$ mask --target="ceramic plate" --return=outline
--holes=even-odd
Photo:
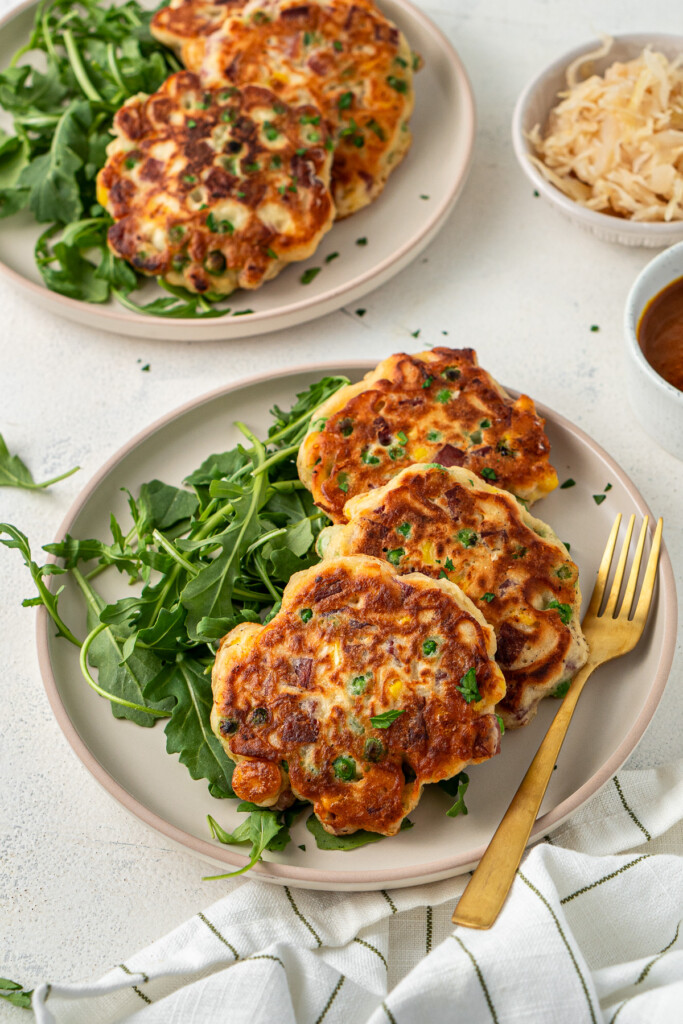
[[[16,286],[28,292],[32,299],[54,312],[83,324],[129,336],[167,340],[202,341],[240,338],[284,328],[319,317],[356,300],[398,273],[423,250],[445,221],[464,184],[472,155],[475,121],[472,93],[462,63],[447,39],[428,18],[405,0],[378,0],[380,9],[403,30],[414,49],[422,55],[424,66],[415,79],[416,105],[411,122],[414,138],[410,152],[377,201],[358,214],[334,225],[310,260],[292,265],[256,292],[237,291],[229,302],[234,312],[251,309],[251,314],[204,320],[160,318],[133,313],[114,302],[98,305],[68,298],[44,288],[33,258],[34,242],[42,230],[25,211],[5,220],[0,237],[0,272]],[[28,40],[37,4],[31,2],[0,24],[0,68],[5,68],[16,49]],[[300,282],[304,270],[317,266],[323,269],[307,286]],[[0,125],[11,131],[11,120],[0,112]],[[149,299],[163,292],[150,282]],[[336,251],[340,256],[327,265],[324,258]],[[356,245],[357,238],[367,238],[367,245]],[[134,301],[145,301],[140,291]]]
[[[481,856],[558,706],[549,698],[529,727],[505,735],[500,756],[471,770],[467,817],[448,818],[449,797],[435,786],[428,787],[412,817],[415,827],[387,840],[348,852],[318,851],[302,817],[293,830],[293,842],[254,869],[254,878],[314,888],[359,890],[401,886],[448,877],[468,870]],[[211,799],[205,783],[193,781],[175,756],[166,755],[162,724],[147,730],[112,716],[110,706],[84,683],[79,670],[77,649],[56,637],[43,608],[37,622],[40,665],[50,701],[67,739],[90,772],[131,812],[184,848],[220,865],[225,872],[246,862],[239,848],[222,846],[209,838],[205,816],[210,813],[229,831],[242,819],[232,802]],[[158,477],[177,484],[213,451],[234,446],[239,435],[232,424],[238,418],[264,437],[269,422],[268,411],[275,403],[287,408],[298,393],[326,373],[343,373],[356,381],[371,364],[325,365],[250,380],[201,397],[149,427],[113,456],[81,494],[62,525],[59,536],[108,537],[110,511],[126,518],[126,487],[135,493],[143,482]],[[663,550],[659,585],[648,630],[634,652],[602,669],[583,695],[531,838],[537,838],[566,818],[613,776],[640,740],[661,696],[672,662],[676,629],[676,597],[671,563]],[[603,450],[568,421],[539,405],[551,440],[553,461],[561,480],[574,477],[577,486],[555,492],[536,506],[534,512],[554,526],[580,567],[586,602],[615,513],[648,514],[647,504],[627,476]],[[78,635],[86,635],[84,612],[68,582],[61,613]],[[121,596],[121,576],[99,577],[97,586],[109,601]],[[612,484],[600,506],[591,498]]]

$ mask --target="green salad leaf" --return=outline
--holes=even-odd
[[[0,433],[0,486],[13,487],[32,490],[43,490],[60,481],[72,475],[81,468],[77,467],[41,483],[36,483],[30,471],[19,456],[10,454],[3,436]]]

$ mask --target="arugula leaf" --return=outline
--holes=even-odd
[[[312,813],[306,823],[306,827],[313,836],[319,849],[326,850],[345,851],[355,849],[371,843],[377,842],[387,837],[380,834],[361,830],[348,835],[334,836],[326,831],[316,816]],[[413,827],[413,823],[406,818],[402,822],[399,832]]]
[[[250,812],[249,821],[249,841],[251,841],[250,859],[244,867],[235,871],[223,874],[211,876],[206,876],[201,880],[215,880],[233,877],[246,873],[260,860],[263,852],[276,837],[283,827],[279,819],[279,813],[265,809],[259,808]],[[239,826],[236,834],[240,832],[243,826]],[[238,842],[245,841],[239,838]],[[220,838],[217,834],[215,838]]]
[[[464,801],[465,796],[469,783],[469,778],[468,774],[464,772],[460,772],[450,779],[439,781],[438,786],[451,796],[457,798],[455,802],[450,809],[446,812],[447,816],[454,817],[460,814],[467,815],[468,811]]]
[[[41,483],[36,483],[30,471],[17,455],[11,456],[1,433],[0,436],[0,486],[14,487],[31,490],[43,490],[55,483],[67,478],[78,471],[81,467],[76,467],[62,474]]]
[[[33,990],[25,990],[22,985],[8,979],[0,978],[0,997],[12,1004],[19,1007],[30,1009]]]
[[[137,525],[138,533],[147,533],[155,529],[164,530],[182,521],[190,518],[197,510],[198,502],[196,495],[177,487],[171,486],[155,479],[141,486],[137,502],[139,521]]]
[[[27,138],[15,136],[10,136],[0,128],[0,188],[8,188],[15,185],[23,169],[29,162],[30,147]]]
[[[220,788],[226,795],[232,795],[231,779],[234,765],[231,759],[227,757],[220,742],[211,730],[210,719],[212,700],[210,677],[205,674],[204,667],[194,659],[184,658],[172,665],[164,666],[144,687],[144,697],[158,706],[171,707],[171,716],[165,729],[167,753],[179,753],[179,759],[188,769],[193,779],[207,779],[212,786]]]

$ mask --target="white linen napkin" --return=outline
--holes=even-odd
[[[556,1024],[673,1024],[683,1017],[683,761],[654,771],[623,771],[569,821],[526,854],[504,910],[493,929],[483,932],[453,926],[450,917],[468,876],[399,890],[364,893],[326,893],[246,881],[201,913],[94,982],[39,985],[32,1000],[38,1024],[342,1024],[426,1024],[450,1020],[478,1024],[549,1022]]]

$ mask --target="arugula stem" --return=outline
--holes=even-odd
[[[233,872],[211,876],[202,876],[202,881],[217,880],[234,877],[247,872],[261,859],[260,855],[253,858],[242,868]]]
[[[273,585],[268,575],[262,560],[260,553],[256,553],[254,557],[254,563],[258,573],[275,602],[281,601],[282,595]]]
[[[105,100],[101,96],[92,84],[87,74],[78,49],[70,29],[63,31],[63,41],[75,76],[86,97],[92,101],[107,105]]]
[[[70,470],[49,480],[39,483],[41,484],[22,485],[28,489],[34,489],[38,490],[47,488],[53,484],[69,477],[81,469],[79,465]]]
[[[154,529],[152,535],[159,545],[173,558],[176,563],[187,571],[193,577],[197,575],[200,570],[181,555],[175,547],[156,529]]]
[[[282,461],[291,455],[298,452],[300,446],[298,443],[279,450],[270,456],[256,468],[252,472],[251,476],[256,476],[268,470],[272,466]]]
[[[269,482],[269,487],[277,491],[285,493],[300,489],[305,490],[307,489],[301,481],[297,480],[292,480],[290,481],[281,481]]]
[[[261,536],[248,547],[245,553],[245,557],[251,553],[266,542],[284,534],[288,531],[285,527],[279,529],[275,529]]]
[[[87,663],[87,655],[92,642],[108,627],[106,623],[99,623],[87,636],[81,647],[79,662],[82,674],[89,686],[101,696],[114,703],[158,717],[171,717],[171,712],[159,710],[135,703],[116,696],[101,688],[91,675]]]
[[[107,59],[113,78],[125,96],[129,97],[131,94],[126,86],[121,74],[116,55],[114,43],[110,42],[107,45]]]

